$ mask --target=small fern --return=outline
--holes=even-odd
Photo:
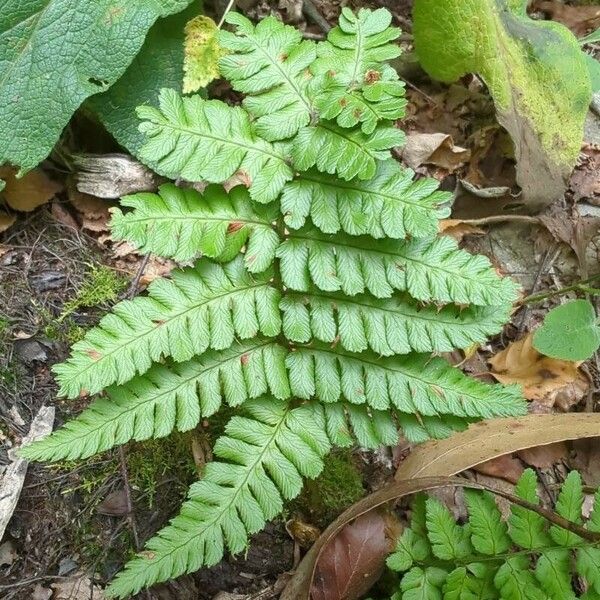
[[[600,597],[600,535],[596,541],[585,540],[574,533],[557,525],[552,525],[542,516],[523,506],[512,504],[507,522],[503,519],[491,493],[468,489],[464,491],[469,521],[460,526],[448,509],[437,499],[420,496],[413,502],[411,526],[403,532],[396,549],[386,562],[391,569],[402,574],[399,590],[391,600],[411,600],[419,598],[450,600],[477,598],[509,600],[568,600],[578,598],[590,600]],[[582,524],[583,493],[580,475],[575,471],[570,473],[560,491],[556,505],[558,515],[573,523]],[[539,504],[536,474],[530,468],[524,472],[515,489],[516,496],[531,504]],[[593,511],[585,526],[588,531],[600,534],[600,491],[596,491]]]
[[[45,461],[83,458],[130,441],[167,436],[172,430],[189,430],[227,405],[236,412],[215,448],[216,461],[209,464],[181,511],[113,581],[106,594],[124,598],[151,584],[220,561],[226,548],[235,553],[246,548],[248,537],[281,511],[284,501],[299,494],[302,478],[317,476],[330,445],[374,447],[398,442],[398,429],[412,442],[448,436],[478,419],[522,414],[526,407],[518,388],[486,384],[469,378],[436,354],[481,343],[502,329],[517,293],[514,283],[500,277],[486,258],[468,254],[447,238],[437,237],[438,220],[448,215],[450,197],[431,179],[417,179],[391,157],[391,149],[402,141],[403,133],[392,124],[404,110],[403,86],[387,61],[399,53],[387,10],[344,11],[325,42],[303,41],[297,31],[270,17],[255,26],[237,13],[227,17],[235,31],[221,32],[221,71],[244,96],[241,107],[165,90],[158,106],[138,109],[147,142],[140,154],[168,177],[209,183],[202,193],[166,183],[157,194],[128,195],[112,215],[112,234],[142,250],[193,264],[151,284],[145,296],[121,302],[73,348],[69,359],[54,368],[63,397],[99,394],[86,411],[47,438],[21,450],[26,458]],[[243,183],[226,192],[232,176]]]

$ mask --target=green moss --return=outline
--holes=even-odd
[[[361,475],[353,461],[352,454],[348,451],[338,451],[326,458],[324,470],[316,480],[307,481],[304,491],[295,503],[294,508],[307,513],[312,522],[320,526],[326,526],[332,521],[346,508],[360,499],[365,493]]]
[[[104,305],[116,301],[120,293],[124,290],[127,285],[127,279],[122,276],[112,269],[104,265],[91,266],[82,284],[74,298],[65,303],[63,310],[57,321],[62,322],[72,313],[83,307],[91,307]]]

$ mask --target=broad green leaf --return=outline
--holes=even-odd
[[[576,300],[559,306],[551,310],[546,316],[543,324],[535,333],[533,339],[533,345],[536,350],[549,357],[572,361],[585,360],[593,355],[600,345],[600,328],[596,323],[597,319],[593,305],[588,300]]]
[[[218,43],[218,27],[210,17],[200,15],[189,21],[185,27],[184,68],[183,93],[189,93],[196,92],[220,76],[219,61],[225,52]]]
[[[48,155],[71,116],[86,98],[109,88],[125,71],[140,49],[149,30],[158,18],[183,10],[191,0],[8,0],[2,3],[0,17],[0,163],[8,162],[20,167],[24,171],[31,169]]]
[[[568,550],[564,549],[554,549],[543,552],[539,558],[536,565],[535,572],[536,577],[540,583],[540,587],[547,593],[552,600],[575,600],[575,595],[572,590],[571,584],[570,565],[570,554]]]
[[[422,65],[430,75],[445,82],[453,82],[467,73],[477,73],[484,79],[494,99],[499,121],[510,133],[514,141],[517,164],[517,180],[523,191],[523,201],[533,208],[544,206],[560,196],[566,187],[566,181],[578,157],[583,135],[583,125],[591,97],[589,74],[577,40],[567,28],[556,22],[531,20],[526,13],[527,0],[415,0],[413,14],[416,51]]]
[[[85,105],[95,112],[106,128],[117,141],[132,154],[137,157],[146,137],[139,130],[140,121],[136,113],[137,107],[144,104],[157,105],[161,88],[168,88],[182,91],[184,29],[186,22],[199,14],[202,8],[202,1],[195,0],[185,11],[167,18],[158,20],[150,30],[142,47],[135,59],[118,81],[106,92],[92,96]],[[153,166],[152,160],[148,165]]]

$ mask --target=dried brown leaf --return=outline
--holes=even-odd
[[[388,553],[394,546],[386,536],[386,521],[382,512],[371,511],[360,516],[353,522],[347,525],[324,547],[322,555],[316,567],[311,594],[312,600],[356,600],[362,597],[381,576]]]
[[[550,358],[542,355],[533,348],[532,343],[533,334],[531,333],[524,338],[510,344],[507,348],[488,360],[492,367],[492,375],[500,382],[506,384],[518,383],[522,386],[525,398],[566,411],[581,400],[587,390],[589,383],[587,379],[578,369],[578,363]]]
[[[29,212],[51,200],[55,195],[63,189],[62,184],[50,179],[44,171],[38,168],[30,171],[21,178],[16,178],[16,170],[10,167],[0,167],[0,179],[5,180],[6,185],[2,193],[8,205],[15,210],[25,212]]]
[[[91,581],[89,577],[79,572],[66,579],[51,584],[51,588],[55,591],[51,600],[104,600],[104,595],[102,590]]]
[[[113,491],[99,504],[97,505],[96,510],[99,514],[110,516],[125,516],[128,512],[127,497],[125,489],[121,488]]]
[[[79,229],[79,225],[75,219],[71,214],[68,209],[61,204],[57,202],[53,202],[51,208],[51,212],[53,217],[60,223],[68,227],[75,229]]]
[[[16,216],[7,214],[7,213],[0,211],[0,233],[7,230],[9,228],[14,224],[16,220]]]
[[[440,234],[454,238],[457,242],[461,242],[466,235],[482,235],[486,232],[480,228],[465,222],[459,219],[444,219],[439,222],[438,227]]]
[[[539,10],[544,12],[550,16],[553,20],[560,22],[566,26],[577,36],[582,36],[589,32],[600,27],[600,6],[573,6],[565,4],[556,0],[536,0],[532,6],[532,10]]]
[[[455,171],[469,160],[471,154],[470,150],[455,145],[453,139],[450,135],[442,133],[416,133],[408,136],[406,143],[402,151],[402,158],[407,165],[414,169],[424,164],[429,164],[441,167],[451,173]]]
[[[564,442],[558,442],[558,443],[524,449],[517,454],[526,464],[541,469],[547,469],[556,464],[565,460],[568,453],[568,448]]]
[[[474,470],[485,475],[506,480],[514,484],[518,481],[524,470],[523,466],[519,460],[507,454],[507,455],[500,456],[484,462],[474,467]]]

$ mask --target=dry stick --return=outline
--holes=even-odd
[[[232,9],[234,5],[236,0],[230,0],[223,13],[219,22],[217,26],[218,29],[220,29],[224,23],[225,19],[227,15]]]
[[[302,10],[305,15],[310,19],[326,34],[331,30],[331,26],[328,22],[323,16],[315,5],[312,0],[304,0]]]
[[[586,284],[600,279],[600,274],[597,274],[589,278],[585,279],[566,287],[538,294],[534,294],[527,296],[520,301],[520,304],[528,304],[540,302],[549,298],[566,293],[579,290]]]

